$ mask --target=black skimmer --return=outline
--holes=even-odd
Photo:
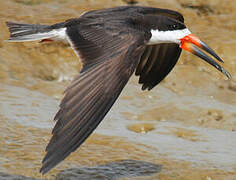
[[[16,42],[32,41],[36,40],[47,41],[52,41],[61,40],[69,43],[81,61],[83,65],[82,69],[79,74],[65,91],[65,95],[60,104],[60,109],[55,116],[56,124],[52,131],[52,137],[46,148],[46,154],[42,162],[41,173],[46,173],[67,157],[81,145],[100,123],[112,106],[118,97],[134,71],[136,75],[140,76],[139,83],[142,84],[142,90],[146,89],[150,90],[164,79],[174,66],[179,58],[182,49],[190,52],[201,58],[210,64],[230,78],[230,74],[220,66],[217,62],[197,48],[201,48],[210,54],[216,59],[223,63],[221,58],[207,45],[201,41],[198,37],[193,35],[185,25],[183,16],[178,12],[171,10],[147,7],[129,6],[90,11],[83,14],[78,18],[68,20],[64,22],[52,25],[42,25],[22,24],[10,22],[6,22],[10,32],[10,36],[9,41]]]

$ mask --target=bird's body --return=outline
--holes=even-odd
[[[9,41],[30,41],[35,40],[48,41],[61,40],[69,43],[79,57],[83,65],[82,69],[80,73],[66,90],[65,95],[60,105],[60,109],[55,117],[56,124],[52,132],[53,135],[46,149],[47,153],[43,161],[42,173],[46,173],[79,147],[93,131],[98,125],[110,109],[133,73],[140,76],[139,81],[142,85],[142,90],[151,89],[164,79],[174,66],[179,58],[182,48],[189,51],[202,58],[209,63],[225,74],[230,77],[229,73],[212,59],[191,45],[191,43],[204,49],[217,59],[222,60],[207,45],[191,34],[184,24],[184,18],[180,13],[170,10],[146,7],[126,6],[87,12],[83,14],[78,18],[68,20],[64,22],[52,25],[40,25],[22,24],[7,22],[11,35]]]

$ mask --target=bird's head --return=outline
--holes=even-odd
[[[156,26],[156,28],[151,29],[151,33],[152,35],[148,43],[148,45],[158,44],[165,43],[174,43],[179,44],[181,48],[199,57],[205,61],[213,66],[224,74],[230,79],[231,77],[230,73],[228,72],[222,67],[212,58],[197,48],[198,47],[204,50],[218,60],[218,61],[223,62],[223,61],[207,44],[200,40],[197,36],[193,35],[190,31],[185,25],[185,24],[179,21],[170,18],[162,17],[164,18],[160,18]]]

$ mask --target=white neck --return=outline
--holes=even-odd
[[[179,30],[160,31],[158,30],[151,30],[151,32],[152,36],[147,44],[150,45],[165,43],[173,43],[180,44],[180,39],[181,39],[186,36],[192,33],[186,28],[185,29]]]

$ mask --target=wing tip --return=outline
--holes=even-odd
[[[49,153],[47,152],[46,156],[43,158],[42,163],[42,167],[41,167],[39,172],[44,175],[45,174],[47,173],[62,161],[64,159],[60,160],[60,158],[56,159],[51,157],[55,157],[53,156],[48,157]]]
[[[54,166],[46,165],[48,164],[43,164],[39,171],[42,175],[44,175],[50,171]]]

